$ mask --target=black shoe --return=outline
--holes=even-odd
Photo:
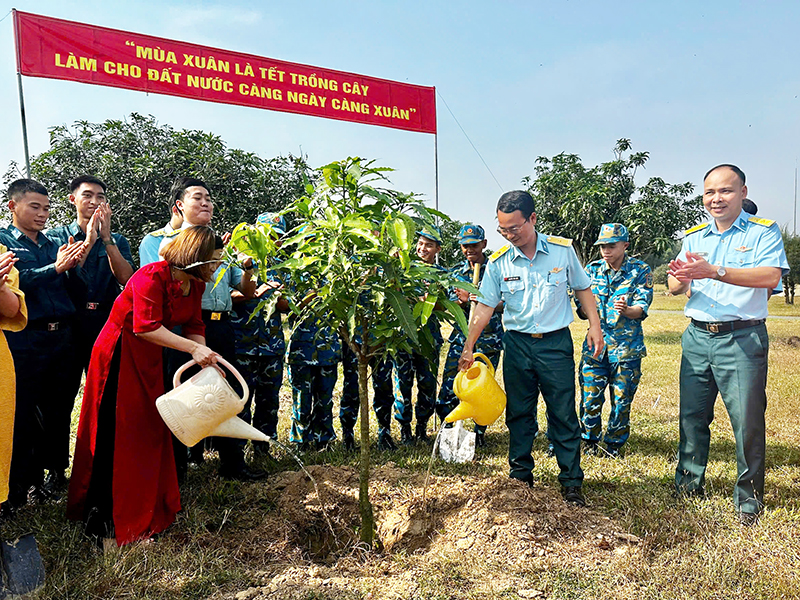
[[[583,440],[582,444],[583,448],[583,454],[587,456],[598,456],[601,452],[597,442],[588,440]]]
[[[758,524],[760,515],[759,513],[745,512],[739,512],[738,517],[739,523],[744,527],[750,527],[754,526]]]
[[[482,448],[486,446],[486,443],[485,436],[484,432],[475,432],[475,447],[478,448]]]
[[[617,459],[621,457],[621,447],[617,446],[606,445],[604,456],[606,458]]]
[[[378,445],[378,449],[388,451],[397,451],[397,446],[388,430],[386,430],[379,433],[377,447]]]
[[[204,461],[204,452],[205,440],[202,440],[195,445],[187,449],[188,454],[188,458],[187,460],[188,464],[201,465]]]
[[[220,475],[223,479],[247,482],[257,481],[265,479],[268,475],[265,471],[252,469],[245,465],[243,465],[238,468],[230,470],[220,470]]]
[[[412,434],[411,427],[410,423],[401,423],[401,444],[406,445],[411,445],[415,443],[415,439]]]
[[[342,443],[345,451],[349,452],[353,452],[359,450],[359,446],[356,445],[354,437],[354,431],[345,429],[342,432]]]
[[[68,481],[63,470],[50,470],[47,475],[42,486],[42,490],[46,493],[52,495],[56,495],[67,490],[68,485]]]
[[[325,452],[332,451],[334,447],[333,444],[333,440],[329,440],[321,443],[321,441],[316,442],[316,452]]]
[[[418,422],[415,429],[416,438],[420,441],[426,443],[430,441],[427,432],[427,423],[420,423]]]
[[[585,507],[586,503],[581,491],[581,486],[562,486],[561,491],[562,496],[567,503],[581,507]]]
[[[534,488],[534,482],[533,475],[529,474],[525,477],[521,478],[513,477],[512,475],[511,479],[515,479],[524,483],[530,488]]]
[[[253,453],[256,458],[266,458],[271,457],[270,446],[269,442],[257,441],[253,443]]]

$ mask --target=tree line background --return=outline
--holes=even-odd
[[[135,252],[145,234],[162,227],[170,215],[169,191],[173,181],[182,176],[198,176],[210,186],[215,204],[214,225],[221,231],[230,231],[240,222],[251,222],[263,211],[280,211],[305,193],[305,183],[317,178],[304,157],[288,154],[266,159],[251,152],[228,147],[220,136],[199,130],[177,129],[157,122],[154,116],[133,113],[126,118],[95,123],[85,121],[50,128],[50,149],[31,158],[31,177],[43,183],[50,193],[51,207],[50,227],[70,223],[74,218],[74,209],[68,200],[70,180],[82,173],[94,174],[107,183],[109,199],[114,209],[114,229],[128,238]],[[522,178],[522,187],[531,193],[536,203],[537,229],[544,233],[571,238],[583,264],[600,257],[594,245],[603,222],[624,222],[631,233],[630,254],[644,260],[654,268],[657,283],[666,283],[666,262],[678,253],[681,232],[704,219],[702,199],[690,182],[673,184],[654,176],[638,187],[635,180],[638,169],[644,168],[649,158],[649,152],[633,152],[630,139],[618,139],[612,150],[612,160],[593,166],[585,166],[578,155],[566,153],[535,159],[532,174]],[[456,240],[462,221],[452,220],[441,223],[443,244],[440,261],[447,268],[463,260]],[[792,302],[800,264],[800,237],[783,232],[792,273],[784,279],[787,302]],[[11,162],[4,176],[4,185],[24,175],[18,164]],[[495,224],[481,223],[488,230]],[[8,222],[8,212],[0,220]]]

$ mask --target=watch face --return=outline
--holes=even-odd
[[[726,275],[727,271],[724,267],[720,267],[717,271],[717,275],[720,277],[724,277]]]

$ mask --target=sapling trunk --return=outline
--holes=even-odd
[[[360,409],[360,436],[361,440],[360,455],[359,502],[361,521],[361,541],[371,547],[374,539],[374,521],[373,508],[369,497],[370,463],[369,418],[368,373],[368,359],[359,351],[358,356],[358,374]]]

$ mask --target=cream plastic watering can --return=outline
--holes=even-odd
[[[481,353],[474,354],[475,363],[466,371],[460,372],[456,375],[453,386],[453,391],[460,401],[459,405],[445,417],[445,421],[449,423],[464,419],[471,418],[479,425],[488,426],[495,422],[504,412],[506,405],[506,395],[495,380],[495,372],[493,366],[486,356]]]
[[[181,384],[180,378],[184,371],[195,364],[195,361],[190,361],[179,368],[173,379],[173,389],[156,399],[156,406],[164,422],[173,433],[184,445],[191,447],[206,437],[216,436],[263,441],[270,441],[267,436],[236,416],[244,407],[249,396],[249,389],[243,378],[233,366],[220,357],[218,363],[223,365],[237,378],[245,394],[240,398],[218,370],[213,367],[206,367],[186,381]]]

